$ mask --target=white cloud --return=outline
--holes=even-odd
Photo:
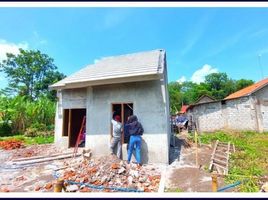
[[[105,29],[113,28],[124,22],[131,13],[131,11],[130,10],[122,9],[118,8],[120,9],[114,9],[106,13],[108,14],[104,15],[104,19],[103,24]]]
[[[217,73],[218,71],[218,69],[217,68],[213,68],[213,67],[207,64],[206,64],[200,69],[199,69],[193,73],[192,78],[191,76],[191,81],[197,83],[203,82],[205,80],[205,76],[212,73]]]
[[[34,31],[33,34],[33,42],[34,46],[46,45],[48,43],[47,40],[43,39],[37,31]]]
[[[94,59],[94,64],[98,63],[100,60],[101,59]]]
[[[184,76],[183,76],[177,80],[178,83],[182,83],[186,81],[186,77]]]
[[[7,42],[6,40],[0,39],[0,62],[5,59],[6,59],[6,53],[11,53],[15,55],[17,55],[19,52],[19,48],[26,49],[28,49],[29,46],[27,42],[23,42],[15,44],[16,43]]]

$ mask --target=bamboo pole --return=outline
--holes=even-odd
[[[195,129],[195,135],[194,133],[196,147],[196,166],[199,167],[198,160],[198,149],[197,136],[197,132]]]
[[[217,175],[217,173],[213,172],[211,176],[212,178],[212,192],[217,192],[218,188]]]
[[[57,180],[57,181],[54,185],[54,192],[62,192],[64,180],[60,178],[58,179]]]

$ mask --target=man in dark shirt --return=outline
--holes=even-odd
[[[183,114],[184,113],[178,113],[180,114],[176,116],[176,124],[180,130],[180,128],[185,128],[186,130],[187,126],[188,120]]]

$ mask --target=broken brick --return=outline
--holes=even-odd
[[[2,188],[0,191],[3,192],[10,192],[10,190],[9,189],[5,187],[6,188]]]
[[[40,186],[36,186],[34,190],[37,191],[38,191],[42,188]]]
[[[79,191],[81,192],[91,192],[92,190],[87,187],[84,187],[84,188]]]
[[[53,184],[49,182],[49,184],[48,182],[45,186],[46,191],[47,190],[51,189],[53,185],[51,185]]]
[[[114,162],[111,166],[112,169],[119,169],[119,164],[115,163]]]

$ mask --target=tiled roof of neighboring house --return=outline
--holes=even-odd
[[[206,95],[203,95],[193,104],[197,104],[202,103],[215,101],[216,99],[210,96],[205,94]],[[202,102],[203,98],[204,99],[207,98],[208,100],[209,101]]]
[[[158,50],[155,50],[124,55],[108,57],[104,57],[94,64],[89,65],[77,72],[50,86],[50,88],[63,88],[66,86],[74,85],[80,83],[85,83],[89,84],[97,81],[100,82],[104,80],[108,80],[113,79],[115,80],[125,78],[125,83],[131,78],[141,76],[150,76],[157,75],[162,74],[165,66],[165,51],[161,49]],[[157,76],[153,79],[157,79]]]
[[[188,105],[182,105],[180,112],[181,113],[185,113],[187,111]]]
[[[237,98],[250,95],[255,92],[259,90],[265,86],[268,85],[268,78],[267,78],[265,79],[264,79],[254,84],[240,90],[236,92],[231,94],[224,99],[225,100]]]

